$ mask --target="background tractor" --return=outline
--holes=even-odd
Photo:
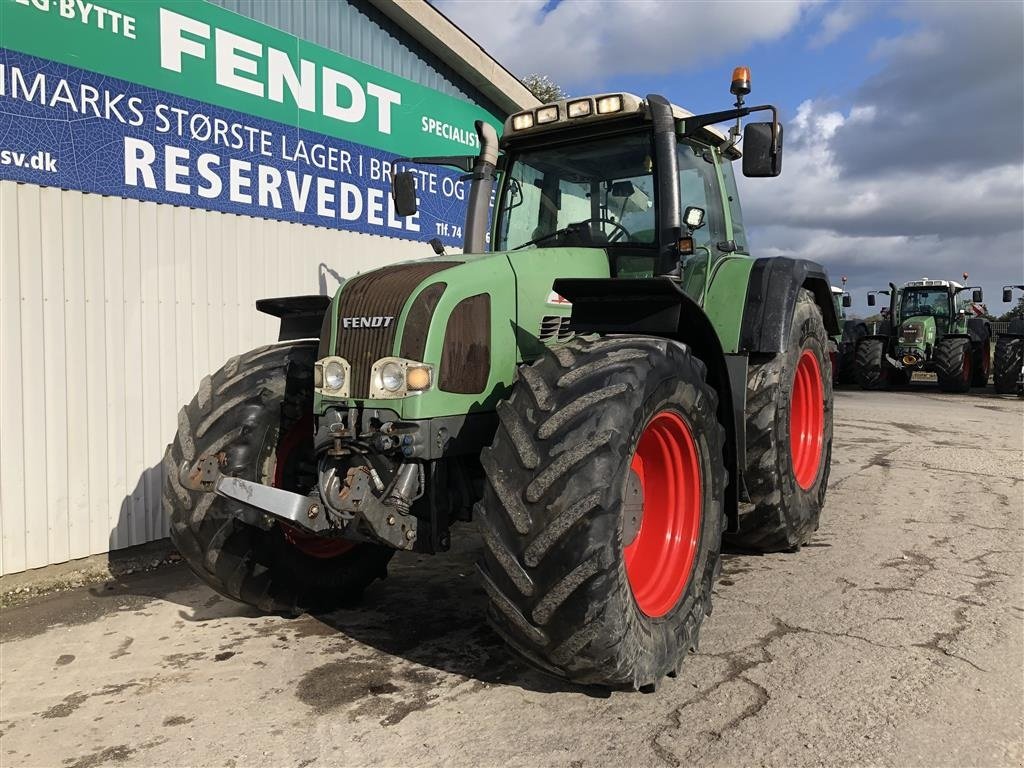
[[[996,392],[1000,394],[1015,394],[1024,397],[1024,316],[1019,314],[1011,319],[1006,330],[1001,332],[997,336],[993,366],[993,379]],[[1024,291],[1024,285],[1009,285],[1002,288],[1002,298],[1004,303],[1012,302],[1014,289]]]
[[[510,646],[538,668],[577,682],[647,689],[678,669],[709,612],[724,532],[745,549],[795,550],[816,530],[830,472],[833,399],[827,337],[840,331],[826,273],[812,261],[749,257],[733,173],[742,116],[770,110],[773,120],[743,129],[743,173],[766,178],[780,173],[782,132],[773,106],[745,107],[750,75],[743,67],[734,73],[735,109],[695,116],[655,95],[606,94],[558,101],[508,118],[500,144],[492,128],[478,121],[479,156],[410,159],[402,167],[433,163],[462,169],[471,179],[463,255],[443,255],[368,271],[343,282],[335,296],[263,300],[256,306],[282,318],[280,343],[233,358],[207,379],[180,413],[178,434],[167,452],[164,500],[176,545],[197,574],[220,593],[271,612],[328,609],[355,598],[385,571],[395,551],[444,552],[457,522],[474,519],[485,543],[478,575],[489,597],[489,621]],[[414,212],[418,171],[402,170],[393,177],[394,208],[401,217]],[[488,249],[488,223],[494,184],[498,185]],[[711,127],[735,119],[728,137]]]
[[[851,295],[845,289],[846,278],[843,279],[844,287],[831,286],[836,311],[842,332],[832,337],[834,349],[833,372],[833,384],[847,384],[855,381],[855,371],[856,349],[859,341],[869,333],[866,323],[859,319],[848,319],[845,310],[852,305]]]
[[[901,289],[890,283],[890,289],[868,292],[868,306],[875,306],[877,293],[890,296],[888,322],[875,332],[861,339],[856,346],[855,371],[858,383],[865,389],[883,389],[893,384],[906,385],[916,372],[934,372],[941,390],[949,392],[966,392],[972,387],[986,387],[990,369],[990,326],[983,314],[981,287],[969,287],[953,281],[924,279],[908,282]],[[960,296],[970,290],[969,298]]]

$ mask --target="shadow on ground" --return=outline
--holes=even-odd
[[[388,578],[372,585],[357,606],[328,613],[304,614],[274,626],[274,632],[292,630],[296,638],[335,636],[351,649],[353,640],[383,654],[436,670],[490,684],[512,685],[539,692],[573,691],[600,697],[608,696],[606,690],[574,685],[535,671],[508,650],[500,637],[491,630],[486,620],[486,595],[476,578],[474,566],[481,544],[473,526],[465,526],[452,552],[435,556],[398,553],[391,563]],[[257,619],[265,614],[214,593],[195,576],[183,562],[148,572],[124,575],[88,588],[91,618],[126,604],[135,608],[155,599],[180,605],[179,617],[184,621],[200,624],[233,617]],[[345,658],[341,658],[339,671],[343,671]]]

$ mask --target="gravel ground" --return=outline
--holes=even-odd
[[[728,554],[716,592],[715,610],[681,675],[653,694],[613,693],[571,687],[532,671],[511,656],[481,619],[485,599],[471,572],[479,541],[469,529],[449,557],[397,556],[389,579],[371,588],[362,609],[290,620],[259,615],[210,592],[181,563],[23,601],[0,612],[0,763],[5,767],[411,765],[589,766],[652,765],[1021,765],[1024,753],[1024,402],[985,394],[943,396],[926,387],[899,393],[839,392],[832,480],[820,531],[800,553],[759,557]]]

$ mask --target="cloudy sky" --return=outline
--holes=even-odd
[[[964,271],[985,288],[987,305],[996,315],[1004,311],[998,288],[1007,282],[1024,283],[1024,2],[1008,1],[875,3],[838,1],[670,2],[666,0],[488,0],[434,0],[435,5],[515,74],[546,73],[573,95],[610,90],[661,94],[696,113],[731,107],[728,89],[732,66],[750,65],[754,90],[747,102],[779,105],[786,128],[783,176],[776,179],[742,180],[741,194],[753,252],[757,255],[788,255],[814,259],[826,265],[835,284],[846,274],[857,312],[866,313],[866,290],[924,276],[957,280]]]

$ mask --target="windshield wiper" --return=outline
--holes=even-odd
[[[525,242],[511,250],[518,250],[526,247],[530,245],[535,245],[545,241],[559,236],[565,234],[570,234],[576,231],[578,227],[587,222],[571,223],[564,227],[547,234],[538,237]]]

